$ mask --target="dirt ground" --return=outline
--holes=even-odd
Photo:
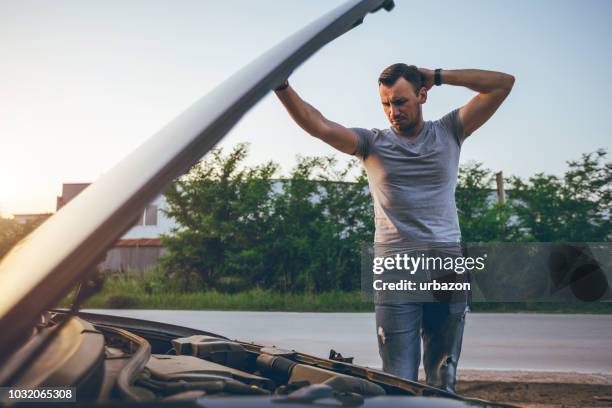
[[[612,407],[612,375],[596,374],[544,372],[459,370],[457,392],[467,396],[505,403],[527,408]]]

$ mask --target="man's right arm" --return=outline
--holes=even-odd
[[[277,96],[285,107],[295,122],[308,133],[313,136],[320,139],[343,153],[354,154],[357,149],[358,142],[356,133],[349,129],[339,124],[327,119],[315,108],[300,98],[290,85],[284,89],[275,91]]]

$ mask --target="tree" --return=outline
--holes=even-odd
[[[612,237],[612,225],[610,218],[612,211],[612,163],[605,163],[606,152],[602,149],[591,153],[583,154],[580,160],[568,162],[569,169],[562,178],[556,176],[539,173],[532,177],[526,182],[517,177],[512,177],[510,181],[515,202],[514,206],[520,225],[529,235],[532,240],[543,242],[590,242],[609,241]]]
[[[40,225],[43,221],[27,221],[26,223],[20,224],[16,220],[7,218],[0,217],[0,260],[9,252],[11,248]]]
[[[610,241],[612,237],[612,223],[610,218],[612,214],[612,162],[604,163],[607,153],[603,148],[594,152],[582,155],[580,160],[568,162],[569,168],[564,177],[564,187],[561,191],[564,201],[564,218],[563,222],[568,240],[579,242],[600,241]]]
[[[335,290],[352,290],[359,287],[360,267],[360,244],[365,241],[371,243],[373,232],[373,212],[367,187],[367,180],[363,171],[355,183],[346,182],[346,178],[356,164],[353,160],[343,169],[336,169],[337,162],[333,156],[298,158],[298,162],[288,179],[283,181],[282,192],[275,197],[275,236],[279,237],[274,246],[275,259],[279,260],[275,284],[271,282],[274,287],[286,290],[314,291]]]
[[[489,242],[518,240],[520,235],[512,224],[512,207],[508,203],[500,208],[497,200],[493,198],[494,174],[490,169],[484,168],[482,163],[472,162],[460,167],[456,192],[456,201],[463,242]]]
[[[168,236],[161,237],[166,253],[160,260],[165,270],[183,284],[184,289],[214,288],[220,290],[239,290],[257,286],[278,290],[316,292],[335,290],[354,290],[360,287],[361,248],[363,243],[371,243],[374,230],[374,217],[365,171],[361,171],[355,182],[346,181],[358,162],[354,161],[339,169],[335,157],[300,157],[287,179],[273,179],[279,168],[274,162],[249,167],[243,164],[248,152],[247,145],[241,144],[225,155],[221,149],[215,149],[186,175],[175,181],[165,193],[168,204],[167,214],[180,225]],[[606,153],[599,151],[583,156],[581,161],[573,162],[564,177],[538,174],[525,181],[517,177],[509,178],[509,200],[500,208],[494,197],[493,172],[479,163],[470,163],[461,167],[456,194],[456,199],[464,242],[512,242],[529,240],[550,241],[602,241],[610,238],[610,164],[601,163]]]
[[[371,241],[373,230],[373,214],[365,176],[363,171],[355,184],[345,180],[356,164],[352,162],[340,170],[334,157],[300,157],[289,178],[281,180],[271,179],[278,167],[273,162],[249,168],[242,165],[247,153],[247,145],[239,145],[226,156],[218,148],[169,188],[165,194],[168,204],[167,214],[175,219],[180,226],[173,231],[173,235],[161,237],[167,253],[160,259],[167,271],[183,281],[186,289],[199,287],[192,282],[197,277],[203,287],[222,290],[259,285],[267,288],[288,291],[304,291],[353,290],[359,287],[360,265],[360,241]]]
[[[167,271],[183,281],[186,289],[198,289],[194,282],[196,277],[204,287],[216,287],[223,283],[222,278],[238,277],[240,281],[248,279],[253,272],[259,270],[264,262],[265,251],[258,247],[266,244],[272,210],[270,206],[270,196],[272,192],[272,176],[278,167],[272,162],[250,168],[239,167],[247,154],[247,144],[239,144],[225,157],[221,149],[214,149],[207,158],[202,160],[185,176],[175,181],[165,193],[168,204],[167,214],[175,219],[179,225],[171,235],[161,237],[166,252],[160,261]]]

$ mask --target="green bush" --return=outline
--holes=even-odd
[[[133,308],[139,303],[134,297],[120,294],[112,295],[112,296],[108,297],[104,306],[105,308],[116,309],[126,309]]]
[[[227,293],[235,293],[245,291],[250,287],[250,282],[246,279],[241,277],[235,276],[223,276],[218,279],[217,284],[217,288],[220,292]]]
[[[353,291],[359,288],[360,264],[360,242],[373,240],[373,213],[365,175],[363,171],[354,184],[345,181],[356,164],[355,160],[344,168],[338,170],[334,157],[301,157],[287,180],[273,180],[278,166],[271,162],[260,166],[248,167],[242,166],[248,150],[243,143],[225,156],[220,149],[216,149],[185,176],[176,181],[165,194],[168,205],[167,214],[176,220],[180,226],[167,236],[162,236],[162,243],[167,251],[160,261],[161,266],[182,283],[184,291],[215,290],[223,292],[235,292],[258,285],[273,290],[291,292]],[[190,285],[197,274],[200,285]]]

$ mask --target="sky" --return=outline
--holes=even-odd
[[[62,183],[94,181],[186,108],[259,55],[295,31],[342,3],[334,0],[195,1],[107,0],[103,1],[59,0],[52,1],[0,0],[0,214],[54,211]],[[324,47],[295,71],[289,80],[300,95],[332,120],[347,126],[382,128],[388,126],[378,98],[377,76],[387,66],[398,61],[428,68],[474,68],[504,71],[517,77],[513,92],[492,119],[464,142],[460,162],[479,161],[493,170],[525,177],[541,172],[562,175],[569,161],[602,147],[612,153],[612,133],[607,125],[612,113],[612,0],[481,0],[421,2],[397,0],[394,11],[370,14],[361,25]],[[275,160],[286,174],[296,162],[296,155],[329,155],[335,150],[304,132],[292,122],[272,93],[255,106],[218,145],[228,150],[241,141],[251,143],[248,165]],[[474,94],[468,89],[446,85],[432,89],[423,110],[425,120],[433,120],[466,103]],[[338,153],[341,164],[351,157]]]

